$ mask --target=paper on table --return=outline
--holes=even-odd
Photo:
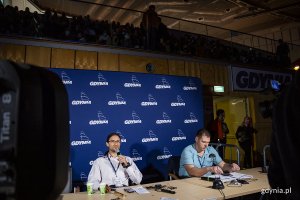
[[[140,194],[144,194],[151,193],[149,191],[141,186],[137,186],[139,187],[132,187],[133,191],[134,189],[136,193]]]
[[[221,178],[219,179],[223,182],[227,182],[238,179],[249,179],[254,177],[251,175],[244,174],[235,172],[231,172],[233,173],[229,173],[231,174],[226,176],[220,175],[215,175],[205,176],[212,179],[219,178]]]

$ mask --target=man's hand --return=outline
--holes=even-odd
[[[208,170],[216,174],[223,174],[223,170],[218,166],[214,166],[210,167],[210,170]]]
[[[240,168],[236,163],[232,163],[231,166],[231,171],[235,172],[233,171],[239,171],[240,169]]]
[[[128,164],[126,159],[125,156],[121,155],[119,155],[118,158],[118,160],[122,165],[127,166],[127,164]],[[123,165],[123,163],[124,163],[124,164]]]

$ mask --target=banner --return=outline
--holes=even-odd
[[[70,120],[70,141],[71,149],[70,156],[70,161],[72,165],[72,175],[73,181],[87,181],[88,174],[95,159],[104,155],[107,150],[105,143],[107,135],[112,132],[118,132],[121,136],[121,154],[132,157],[142,173],[150,165],[161,172],[167,178],[167,162],[169,157],[173,155],[180,155],[184,147],[194,142],[196,131],[204,126],[203,111],[202,84],[199,78],[147,74],[103,71],[56,69],[50,69],[59,75],[67,89],[69,98]]]
[[[276,80],[280,82],[278,83],[285,84],[289,82],[290,82],[292,78],[291,74],[287,73],[281,73],[269,71],[257,70],[253,69],[236,67],[232,66],[231,69],[231,78],[232,88],[234,92],[235,90],[242,91],[261,91],[265,89],[270,86],[270,80]]]

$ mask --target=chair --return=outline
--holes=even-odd
[[[180,179],[179,176],[179,170],[180,160],[180,156],[173,156],[169,158],[168,163],[168,172],[169,180],[176,180]]]

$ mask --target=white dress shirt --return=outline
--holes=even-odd
[[[108,154],[109,157],[106,156],[98,158],[94,161],[93,165],[89,173],[88,179],[88,183],[89,182],[93,183],[93,189],[96,190],[99,188],[101,182],[105,183],[108,185],[115,185],[114,179],[119,178],[123,185],[128,186],[128,179],[130,179],[133,183],[138,184],[141,182],[143,176],[139,170],[136,165],[130,157],[125,156],[127,161],[131,165],[127,168],[124,168],[119,162],[117,157],[112,157]]]

